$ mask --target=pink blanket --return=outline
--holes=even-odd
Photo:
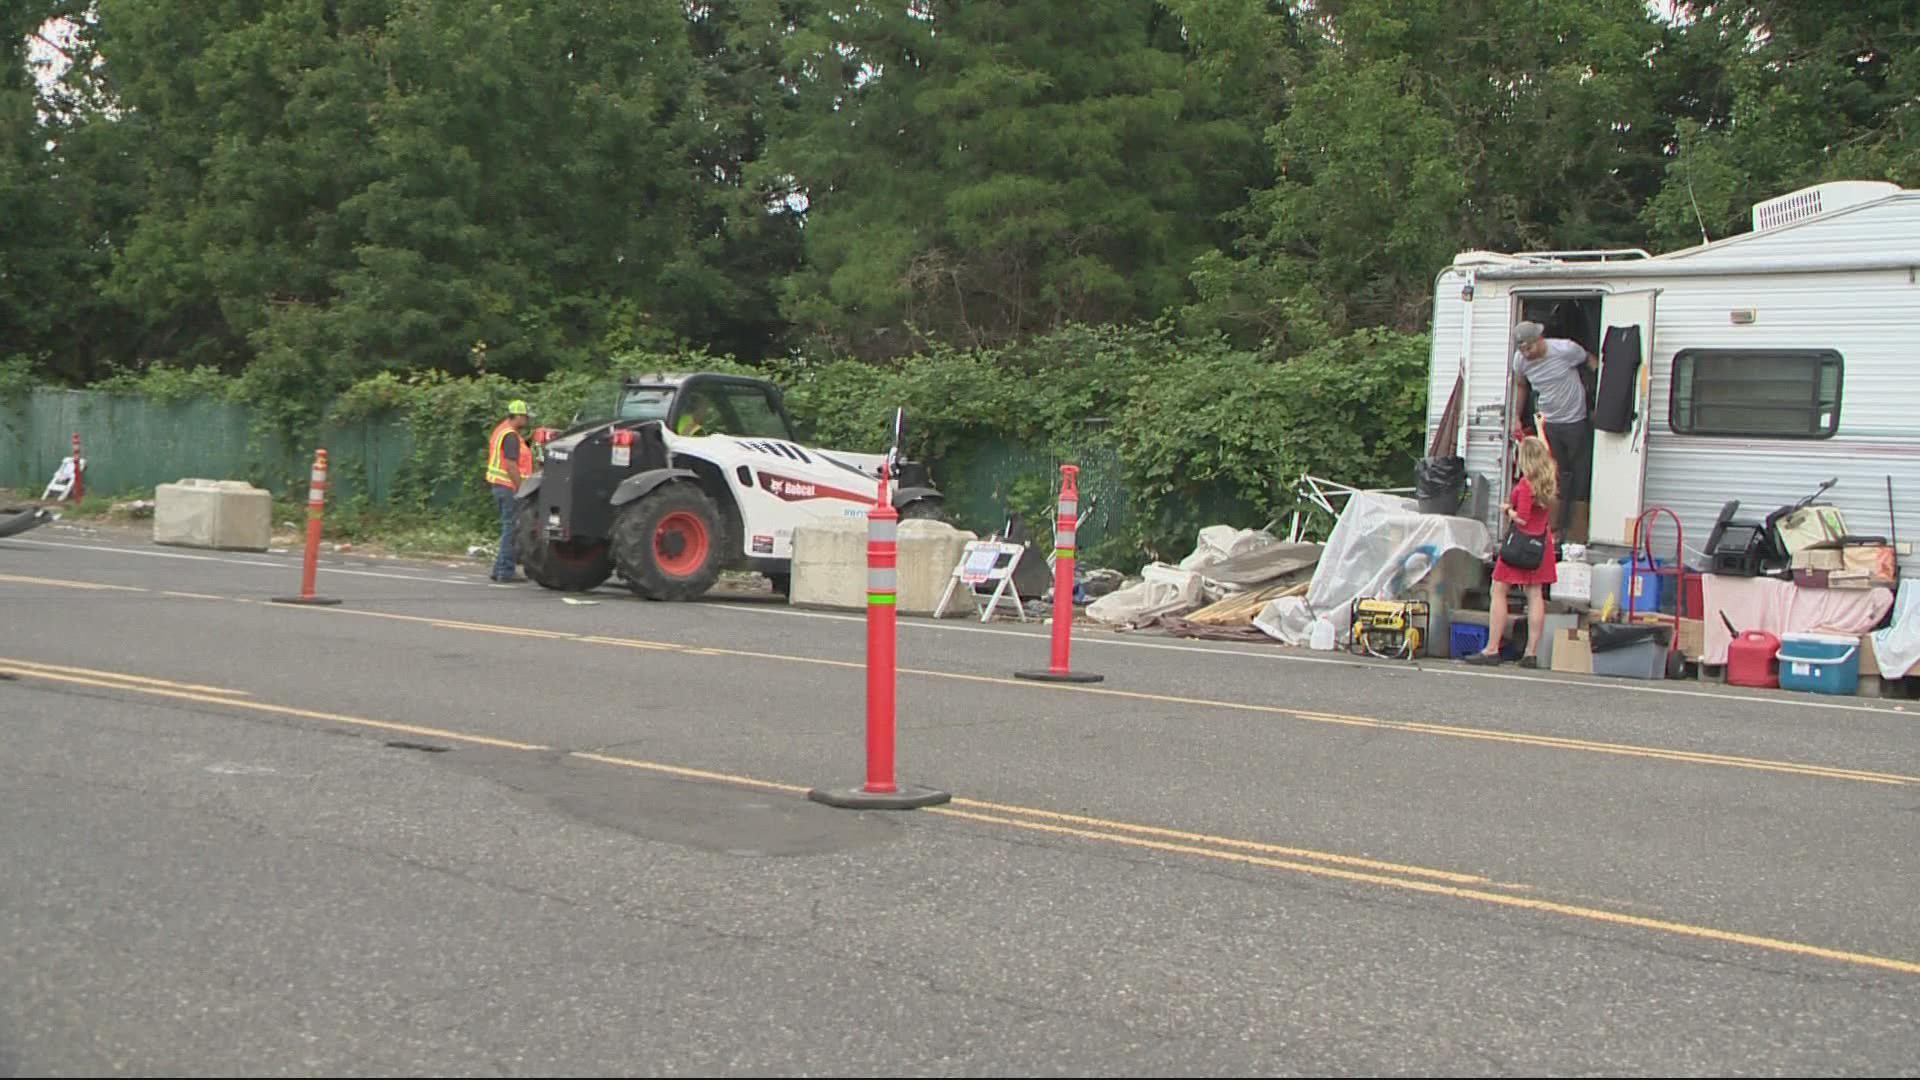
[[[1804,589],[1791,582],[1772,578],[1748,578],[1707,575],[1703,576],[1704,631],[1704,664],[1725,665],[1731,636],[1721,618],[1722,611],[1739,631],[1758,629],[1780,636],[1789,633],[1823,633],[1861,635],[1873,629],[1892,607],[1893,591],[1883,587],[1866,590]]]

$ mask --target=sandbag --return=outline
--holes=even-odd
[[[1608,327],[1602,347],[1599,378],[1592,418],[1594,430],[1623,434],[1631,429],[1636,418],[1636,400],[1640,368],[1643,358],[1640,327],[1634,326]]]

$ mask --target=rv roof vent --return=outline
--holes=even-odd
[[[1757,231],[1800,221],[1846,207],[1876,200],[1899,192],[1901,187],[1892,183],[1876,181],[1840,181],[1812,186],[1757,204],[1752,208],[1753,229]]]

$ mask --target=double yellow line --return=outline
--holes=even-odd
[[[1920,963],[1525,896],[1526,886],[1497,883],[1477,875],[1256,841],[957,797],[948,806],[927,808],[927,814],[984,825],[1210,860],[1515,909],[1911,975],[1920,975]],[[0,657],[0,674],[210,705],[383,732],[401,733],[511,751],[552,752],[550,747],[433,727],[392,722],[260,702],[247,692],[138,675]],[[807,787],[593,751],[569,751],[566,757],[696,782],[721,783],[804,797]]]
[[[271,715],[442,739],[512,750],[536,751],[548,749],[538,745],[430,727],[370,719],[256,701],[245,691],[207,686],[115,672],[0,657],[0,674],[96,689],[123,691],[168,699],[236,708]]]
[[[1430,895],[1727,945],[1741,946],[1805,958],[1825,960],[1907,975],[1920,975],[1920,962],[1830,948],[1766,936],[1648,917],[1523,895],[1526,886],[1498,884],[1483,878],[1420,867],[1405,866],[1299,849],[1292,849],[1018,807],[1000,806],[956,798],[948,807],[931,807],[923,811],[982,823],[1099,842]],[[978,813],[976,808],[994,808],[1001,813]]]
[[[1052,684],[942,670],[900,667],[901,675],[1001,686],[1015,689],[1077,694],[1197,708],[1279,716],[1315,723],[1578,752],[1893,786],[1920,786],[1920,776],[1732,755],[1452,725],[1340,714],[1285,706],[1069,684]],[[425,624],[437,629],[515,635],[547,640],[704,656],[720,656],[865,670],[863,662],[722,647],[691,646],[679,643],[529,629],[486,623],[336,607],[303,609],[315,612]]]
[[[1052,684],[942,670],[901,667],[901,675],[1008,687],[1016,690],[1092,695],[1125,700],[1275,716],[1313,723],[1648,760],[1899,787],[1920,786],[1920,776],[1844,767],[1462,726],[1349,715],[1286,706],[1070,684]],[[586,634],[341,607],[294,607],[277,609],[406,622],[446,631],[479,633],[696,656],[717,656],[864,670],[863,662],[739,649]],[[142,588],[58,579],[0,575],[0,581],[75,589],[150,592]],[[249,598],[163,591],[162,596],[254,603]]]

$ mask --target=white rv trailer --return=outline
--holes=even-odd
[[[1839,481],[1821,501],[1840,507],[1855,535],[1896,535],[1903,547],[1920,539],[1920,192],[1878,182],[1842,182],[1804,189],[1753,207],[1753,232],[1656,257],[1641,250],[1462,254],[1436,279],[1427,430],[1433,431],[1460,376],[1464,408],[1455,452],[1492,485],[1486,522],[1495,522],[1512,468],[1511,326],[1525,318],[1545,323],[1551,336],[1577,336],[1597,356],[1609,327],[1638,326],[1643,350],[1635,420],[1626,433],[1595,432],[1588,540],[1596,546],[1627,548],[1642,510],[1659,505],[1678,515],[1690,560],[1700,559],[1723,503],[1737,498],[1740,519],[1756,519],[1812,493],[1829,477]],[[1674,530],[1661,517],[1650,532],[1656,558],[1672,560]],[[1920,576],[1920,560],[1903,559],[1903,575]],[[1888,478],[1892,477],[1894,517],[1889,517]]]

